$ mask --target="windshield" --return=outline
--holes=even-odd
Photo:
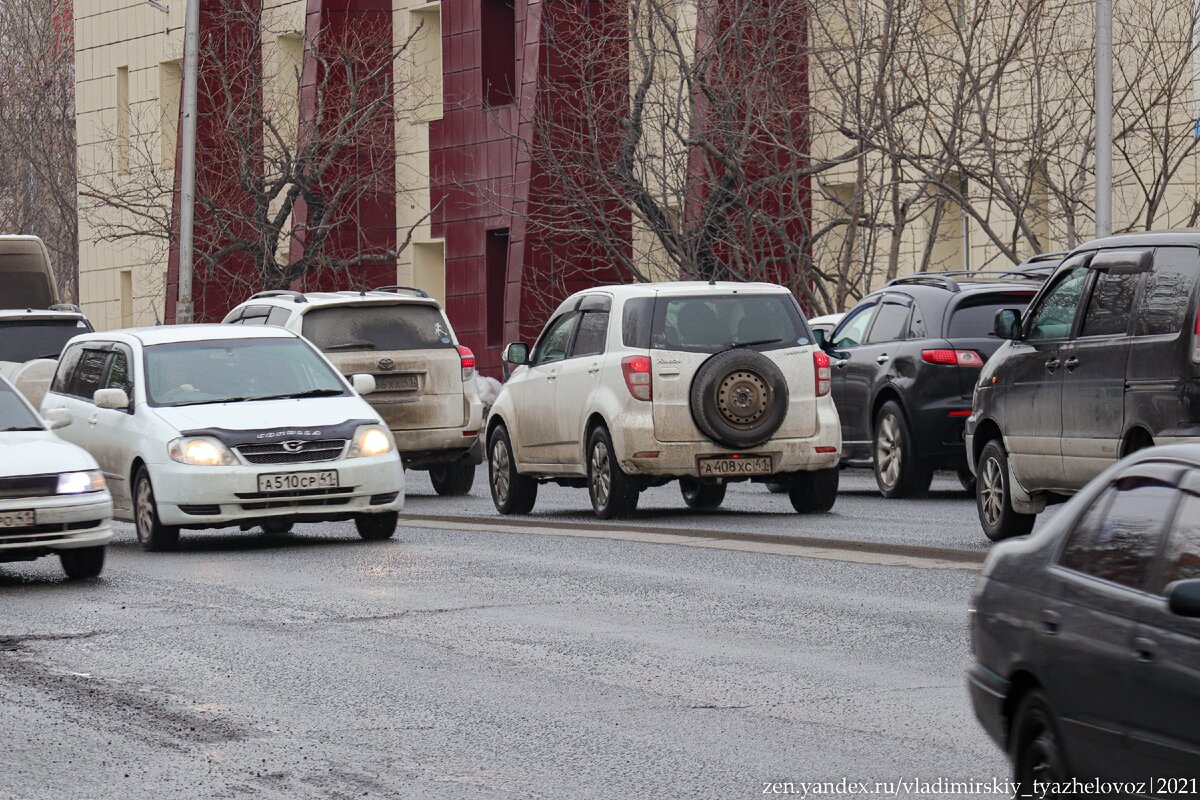
[[[362,350],[389,351],[440,348],[453,348],[449,327],[439,309],[431,305],[407,303],[382,305],[334,306],[309,312],[304,318],[303,335],[324,351],[332,352]]]
[[[339,375],[305,342],[292,338],[254,338],[173,343],[146,347],[145,354],[148,399],[151,405],[170,406],[346,394],[346,387]]]
[[[651,347],[657,349],[690,352],[717,352],[735,346],[750,346],[758,350],[769,350],[813,343],[807,327],[793,298],[786,294],[752,295],[717,295],[659,298],[655,305],[655,313],[651,336]]]
[[[5,322],[0,323],[0,361],[23,362],[38,358],[58,358],[67,342],[74,336],[90,332],[91,328],[86,321],[79,319],[52,319],[32,320],[24,319],[19,321]]]
[[[19,430],[44,430],[41,421],[33,414],[13,387],[5,381],[0,380],[0,432]]]

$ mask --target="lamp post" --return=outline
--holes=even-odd
[[[194,208],[195,204],[195,156],[196,148],[199,20],[199,0],[185,0],[185,14],[182,83],[182,131],[180,177],[180,229],[177,299],[175,315],[176,324],[187,324],[193,321]]]
[[[1112,234],[1112,61],[1112,0],[1096,0],[1095,75],[1095,124],[1096,140],[1095,145],[1096,163],[1095,212],[1097,237],[1106,237]]]

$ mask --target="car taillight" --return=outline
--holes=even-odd
[[[1196,321],[1194,327],[1192,347],[1192,362],[1196,364],[1200,364],[1200,308],[1196,313]]]
[[[628,389],[631,395],[636,399],[647,401],[652,399],[651,374],[651,360],[649,356],[630,356],[622,359],[622,371]]]
[[[941,365],[971,367],[982,367],[984,363],[982,356],[977,351],[969,350],[936,349],[922,351],[922,360],[927,363]]]
[[[466,382],[475,375],[476,359],[472,351],[464,346],[460,345],[456,347],[460,357],[462,381]]]
[[[823,351],[818,350],[813,353],[814,370],[816,379],[815,388],[815,393],[817,397],[825,396],[831,391],[831,362],[829,356]]]

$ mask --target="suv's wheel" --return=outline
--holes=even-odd
[[[609,432],[603,427],[597,427],[589,438],[587,465],[589,494],[595,514],[602,519],[620,518],[629,516],[636,510],[640,489],[635,479],[625,473],[618,463]]]
[[[355,517],[355,525],[360,537],[366,540],[384,540],[392,537],[398,527],[399,513],[394,511],[381,513],[363,514]]]
[[[69,580],[74,580],[95,578],[101,573],[105,559],[105,545],[59,551],[59,556],[62,567]]]
[[[710,510],[719,507],[722,503],[726,495],[727,485],[723,483],[705,483],[694,478],[684,477],[679,480],[681,494],[686,505],[690,508],[698,510]]]
[[[977,468],[976,496],[978,515],[985,534],[992,542],[1011,537],[1026,535],[1032,531],[1036,520],[1036,515],[1016,512],[1012,507],[1009,469],[1007,455],[1001,440],[992,438],[983,448]]]
[[[161,551],[174,550],[178,545],[180,531],[179,527],[163,525],[159,519],[152,484],[146,468],[142,467],[137,473],[134,484],[134,517],[136,534],[143,548],[148,551]]]
[[[1035,782],[1068,782],[1071,776],[1059,743],[1054,716],[1042,692],[1032,689],[1021,701],[1015,716],[1010,737],[1011,747],[1010,757],[1014,772],[1014,780],[1019,786],[1016,796],[1031,796]]]
[[[794,473],[787,485],[788,495],[795,511],[799,513],[824,513],[830,511],[834,505],[837,497],[840,479],[840,472],[838,466],[809,472]]]
[[[466,463],[454,463],[434,467],[429,470],[430,478],[435,491],[441,496],[459,496],[468,494],[473,486],[476,470],[474,464]]]
[[[915,440],[905,413],[896,401],[886,401],[876,415],[874,429],[874,469],[878,487],[883,496],[889,498],[905,498],[924,493],[928,490],[933,478],[932,465],[920,459],[916,451]]]
[[[494,505],[499,513],[505,515],[529,513],[535,505],[538,489],[537,481],[517,473],[515,458],[506,428],[501,424],[492,433],[488,450],[489,482]]]
[[[693,418],[699,430],[715,443],[733,449],[750,448],[767,442],[782,425],[788,411],[789,395],[787,382],[781,370],[767,357],[756,351],[740,347],[718,353],[704,362],[696,372],[690,389],[690,406]]]

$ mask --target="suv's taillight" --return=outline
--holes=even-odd
[[[814,369],[816,382],[815,383],[815,393],[817,397],[825,396],[831,391],[831,362],[829,357],[824,351],[816,350],[813,354]]]
[[[982,367],[984,363],[982,356],[978,352],[970,350],[934,349],[922,351],[922,360],[928,364],[970,367]]]
[[[1195,364],[1200,364],[1200,309],[1197,309],[1192,342],[1192,362]]]
[[[652,399],[651,372],[651,360],[649,356],[630,356],[622,359],[622,371],[629,392],[635,399],[647,401]]]
[[[460,357],[462,381],[466,382],[475,376],[476,359],[472,351],[468,348],[458,344],[457,349]]]

